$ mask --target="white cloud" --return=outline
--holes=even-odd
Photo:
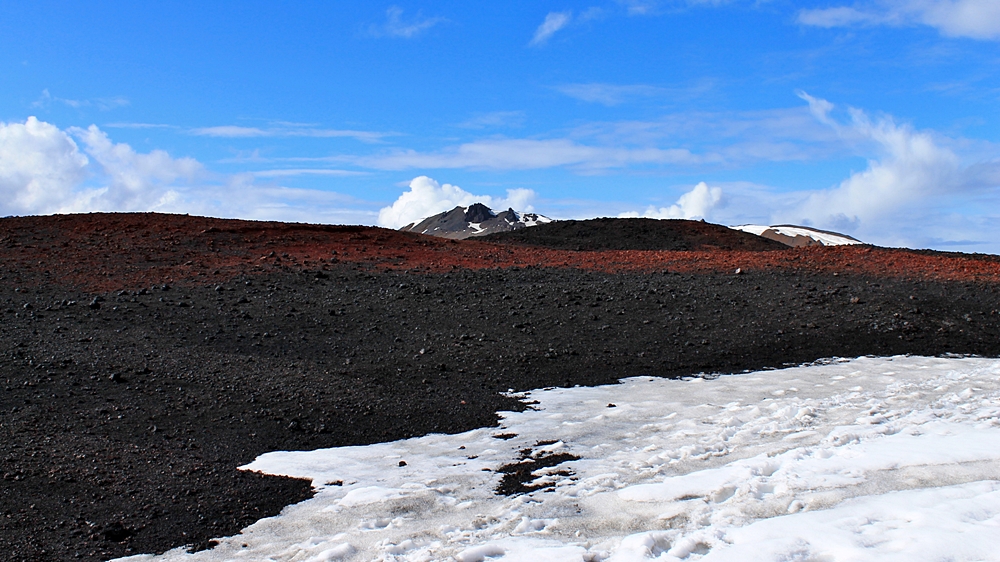
[[[556,90],[566,95],[583,101],[612,106],[639,98],[648,97],[667,98],[673,101],[682,100],[688,100],[703,96],[715,87],[715,81],[708,79],[703,79],[686,86],[665,87],[642,84],[578,83],[555,86]]]
[[[79,150],[75,142],[65,133],[53,125],[39,121],[34,117],[29,117],[25,123],[0,123],[0,215],[58,212],[75,199],[74,187],[83,181],[87,174],[88,160]]]
[[[283,177],[309,175],[339,177],[346,177],[366,175],[366,172],[353,171],[347,170],[319,168],[297,168],[293,169],[277,169],[257,171],[251,172],[254,177]]]
[[[436,214],[453,209],[457,206],[468,206],[474,203],[481,203],[495,210],[505,210],[509,208],[529,212],[534,210],[530,203],[537,197],[534,191],[522,188],[507,190],[507,197],[501,198],[485,195],[475,195],[451,184],[441,184],[426,176],[418,176],[410,182],[408,191],[404,192],[392,205],[381,209],[378,216],[378,224],[388,228],[399,228]]]
[[[727,198],[731,203],[723,214],[729,224],[755,222],[803,224],[848,233],[870,243],[915,247],[946,247],[971,251],[997,250],[996,237],[1000,235],[1000,221],[991,216],[1000,198],[1000,162],[995,156],[961,155],[954,150],[969,143],[898,123],[890,116],[875,118],[856,108],[846,108],[847,118],[834,118],[837,108],[828,101],[799,93],[809,104],[815,119],[825,124],[858,153],[868,155],[868,165],[829,189],[788,191],[781,192],[764,188],[727,187]]]
[[[351,138],[368,143],[376,143],[386,136],[390,136],[394,134],[368,131],[317,128],[300,124],[274,123],[281,126],[264,129],[253,127],[235,126],[231,125],[196,128],[188,130],[193,135],[226,138],[284,137],[339,138],[337,137]]]
[[[617,3],[625,7],[628,15],[635,16],[639,16],[658,15],[669,10],[676,10],[684,7],[703,6],[701,5],[717,6],[731,3],[735,0],[617,0]],[[756,3],[766,2],[770,0],[757,0]]]
[[[274,136],[292,136],[322,138],[353,138],[356,140],[368,143],[375,143],[388,136],[393,136],[397,133],[387,133],[356,130],[327,129],[313,128],[306,128],[304,129],[291,129],[274,131]]]
[[[495,128],[518,128],[524,126],[525,114],[523,111],[496,111],[498,112],[480,113],[457,125],[462,128],[474,129]]]
[[[885,15],[862,11],[852,7],[843,6],[839,7],[816,9],[808,9],[800,11],[798,15],[799,23],[811,26],[829,28],[856,25],[875,25],[888,22]]]
[[[180,128],[174,125],[164,124],[143,123],[127,122],[116,122],[112,123],[107,123],[103,125],[106,128],[115,128],[138,129],[175,129]]]
[[[568,25],[572,18],[572,11],[564,12],[551,12],[547,14],[542,24],[537,28],[529,45],[534,46],[540,46],[545,44],[554,34]]]
[[[71,128],[70,132],[84,144],[87,152],[99,165],[109,182],[77,211],[87,210],[91,205],[106,210],[129,211],[157,210],[180,197],[172,185],[180,180],[186,184],[203,172],[202,164],[191,158],[174,159],[163,150],[154,150],[145,154],[138,153],[125,143],[113,143],[104,132],[94,125],[86,129]]]
[[[30,116],[25,123],[0,124],[0,190],[3,194],[0,211],[5,214],[41,214],[66,212],[155,210],[176,200],[178,195],[171,185],[179,180],[188,181],[203,171],[201,165],[191,158],[173,159],[164,151],[155,150],[147,154],[138,154],[126,144],[115,144],[94,125],[87,129],[72,128],[67,132]],[[82,143],[84,150],[80,149],[73,137]]]
[[[386,10],[386,22],[378,26],[372,26],[370,30],[373,36],[385,36],[410,39],[415,37],[434,26],[445,21],[445,18],[438,17],[428,18],[423,17],[418,13],[415,17],[408,21],[404,20],[403,15],[403,9],[397,6],[392,6]]]
[[[822,123],[836,128],[837,125],[830,116],[835,107],[833,104],[826,100],[814,97],[803,91],[797,90],[796,95],[808,103],[810,112],[816,119]]]
[[[361,164],[381,169],[437,168],[534,169],[567,166],[583,170],[596,170],[646,164],[693,164],[703,160],[685,149],[598,147],[582,145],[566,139],[539,140],[527,139],[488,139],[464,144],[437,153],[423,153],[408,151],[358,160]]]
[[[820,226],[852,230],[856,225],[873,222],[902,207],[923,202],[929,197],[946,193],[959,186],[962,169],[957,156],[950,150],[939,145],[930,133],[914,131],[909,125],[898,125],[888,117],[874,122],[860,110],[851,110],[852,122],[845,128],[850,132],[873,141],[881,154],[879,158],[870,160],[867,169],[853,174],[836,188],[812,193],[804,204],[793,212],[792,216]]]
[[[658,11],[660,2],[656,0],[617,0],[619,4],[623,5],[626,9],[629,15],[647,15],[659,12]]]
[[[724,191],[724,199],[714,206],[704,191],[670,207],[646,209],[645,216],[678,217],[703,214],[710,220],[728,224],[802,224],[846,233],[873,244],[1000,253],[1000,163],[995,146],[982,146],[967,139],[954,139],[899,123],[889,116],[873,117],[858,109],[837,107],[825,100],[800,93],[809,104],[813,122],[822,124],[838,138],[849,153],[867,157],[868,164],[826,189],[781,189],[748,182],[712,182]],[[644,216],[632,211],[621,216]],[[706,211],[698,212],[698,201]]]
[[[609,9],[609,7],[592,6],[575,13],[571,10],[548,13],[543,21],[536,30],[528,46],[538,47],[546,44],[554,34],[570,25],[578,26],[591,22],[605,19],[609,16],[619,14],[620,10]],[[702,5],[717,6],[730,3],[735,0],[616,0],[617,4],[624,8],[624,13],[630,16],[652,16]],[[757,2],[765,2],[770,0],[757,0]]]
[[[932,1],[926,0],[919,2],[911,0],[910,9],[917,14],[922,23],[935,27],[947,36],[966,37],[981,39],[1000,39],[1000,3],[995,0],[944,0]]]
[[[721,188],[708,186],[705,182],[700,182],[690,191],[685,193],[679,197],[676,203],[668,207],[657,208],[651,205],[644,213],[630,212],[623,213],[619,216],[623,218],[635,218],[639,217],[661,219],[710,219],[713,212],[723,201],[723,193]]]
[[[241,174],[225,177],[212,176],[193,158],[173,158],[162,149],[140,154],[126,144],[114,142],[96,126],[63,130],[30,116],[24,123],[0,123],[0,215],[30,215],[74,212],[100,212],[162,211],[234,218],[373,224],[376,212],[364,208],[367,203],[333,192],[254,184],[254,174]],[[288,174],[319,173],[325,175],[356,174],[337,170],[278,170],[261,172],[263,177],[280,177]]]
[[[581,12],[576,17],[576,21],[581,22],[586,22],[604,19],[608,13],[604,8],[593,6]]]
[[[893,26],[922,25],[933,27],[945,36],[992,40],[1000,40],[1000,3],[995,0],[881,0],[863,4],[858,7],[845,6],[817,9],[807,9],[799,12],[798,19],[801,24],[828,28],[858,25],[889,25]]]
[[[598,103],[609,106],[617,105],[632,97],[654,96],[662,93],[663,89],[647,85],[620,85],[597,83],[586,83],[582,84],[568,84],[556,87],[557,90],[571,97],[584,101]]]
[[[172,212],[186,212],[194,214],[227,218],[334,224],[374,224],[378,213],[365,202],[339,193],[324,190],[291,188],[278,185],[261,185],[254,183],[254,174],[238,174],[226,178],[224,185],[211,185],[200,188],[197,192],[186,192],[183,201],[178,202]]]
[[[127,98],[120,96],[80,100],[63,98],[51,95],[48,89],[43,89],[42,93],[38,100],[31,104],[31,108],[47,108],[53,101],[76,109],[88,107],[95,107],[102,111],[109,111],[119,107],[128,106],[130,103]]]
[[[602,146],[654,146],[667,144],[687,149],[695,155],[688,164],[710,163],[734,167],[750,165],[761,162],[815,161],[849,154],[843,138],[830,128],[819,122],[808,109],[800,105],[790,108],[736,112],[687,112],[668,114],[651,121],[624,121],[588,123],[574,128],[568,136]]]
[[[271,136],[270,133],[259,128],[238,126],[215,126],[211,127],[207,127],[191,129],[191,133],[195,135],[202,136],[234,138],[242,138]]]

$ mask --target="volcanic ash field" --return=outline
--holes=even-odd
[[[159,214],[94,214],[0,219],[0,559],[15,561],[105,560],[133,556],[219,560],[675,560],[978,560],[995,558],[997,519],[997,362],[1000,352],[1000,260],[995,256],[887,249],[868,246],[792,248],[713,224],[687,221],[600,220],[536,226],[506,238],[456,241],[374,228],[234,221]]]

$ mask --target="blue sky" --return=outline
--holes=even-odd
[[[229,217],[393,226],[473,200],[566,218],[609,216],[701,217],[724,224],[795,223],[835,229],[878,244],[1000,253],[1000,3],[993,0],[836,0],[817,2],[713,0],[583,2],[296,2],[7,2],[0,5],[0,215],[106,210],[183,212]]]

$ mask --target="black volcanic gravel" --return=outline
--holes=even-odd
[[[631,219],[600,218],[596,219],[556,221],[532,227],[478,237],[473,239],[497,243],[544,247],[557,249],[586,251],[603,250],[657,250],[680,251],[715,250],[767,251],[788,249],[785,244],[745,232],[703,221],[636,218]]]
[[[221,285],[158,287],[96,295],[15,278],[16,272],[0,271],[0,560],[98,560],[189,545],[200,548],[311,494],[307,482],[242,473],[234,469],[267,451],[365,444],[437,432],[457,432],[496,423],[495,411],[523,407],[499,392],[551,386],[603,384],[633,375],[678,376],[704,372],[736,373],[839,356],[946,353],[1000,355],[1000,298],[994,285],[903,281],[793,272],[682,275],[666,273],[614,275],[555,269],[457,271],[447,274],[377,273],[341,264],[325,272],[293,271],[236,279]]]

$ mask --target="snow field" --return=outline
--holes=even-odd
[[[819,231],[809,228],[790,226],[743,225],[730,227],[730,228],[754,234],[760,236],[766,231],[770,230],[789,237],[804,236],[817,241],[827,246],[864,244],[863,242],[845,236],[841,236],[831,233]]]
[[[709,379],[669,380],[641,377],[604,387],[538,390],[525,395],[535,409],[504,415],[502,426],[453,435],[436,434],[397,442],[303,452],[276,452],[263,455],[243,469],[312,479],[317,495],[220,542],[216,549],[190,554],[179,548],[160,556],[135,556],[126,560],[319,562],[335,560],[582,561],[824,561],[1000,560],[1000,360],[972,358],[873,357]],[[512,498],[496,495],[500,466],[556,453],[570,453],[581,458],[534,472],[535,484],[549,487]]]

